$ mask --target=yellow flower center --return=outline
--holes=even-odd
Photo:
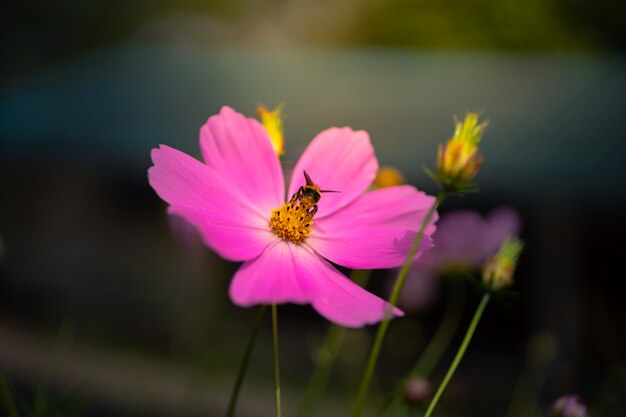
[[[270,226],[276,235],[281,238],[296,243],[302,242],[309,234],[313,223],[312,219],[315,214],[310,211],[313,207],[307,199],[287,202],[282,207],[274,209],[271,214],[270,222]]]
[[[313,221],[312,219],[319,209],[317,204],[321,198],[321,193],[328,192],[339,192],[331,190],[321,190],[319,186],[314,183],[306,172],[302,171],[306,181],[305,185],[300,187],[297,192],[293,194],[290,200],[279,208],[274,209],[271,214],[270,222],[270,226],[276,235],[285,240],[288,240],[294,243],[300,243],[310,234]]]

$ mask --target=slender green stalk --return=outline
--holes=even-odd
[[[334,363],[344,341],[347,333],[347,328],[332,324],[329,328],[319,353],[318,363],[310,380],[297,416],[302,417],[308,417],[314,415],[315,406],[326,388],[332,369]]]
[[[533,374],[533,370],[526,365],[525,369],[523,370],[516,383],[506,415],[506,417],[514,417],[533,416],[537,415],[536,411],[537,407],[537,403],[536,399],[541,383],[537,380],[541,379]]]
[[[274,360],[275,388],[276,412],[276,417],[281,417],[281,402],[280,381],[279,358],[278,332],[277,315],[277,309],[276,304],[272,304],[272,322],[273,338]]]
[[[344,342],[348,329],[337,325],[331,324],[327,332],[319,352],[315,370],[309,382],[301,405],[296,416],[303,417],[308,417],[315,414],[315,407],[323,393],[328,383],[334,364]],[[371,274],[371,270],[353,270],[349,278],[362,287],[365,286]]]
[[[428,377],[439,362],[443,354],[451,342],[460,324],[465,302],[464,292],[462,288],[455,288],[451,290],[447,308],[441,323],[436,332],[430,341],[414,367],[410,373],[410,377]]]
[[[450,289],[445,313],[438,328],[414,366],[395,391],[392,399],[379,415],[405,415],[409,408],[404,400],[405,390],[405,384],[412,378],[419,377],[428,378],[439,362],[442,356],[450,344],[460,324],[465,302],[464,289],[458,285],[450,285]]]
[[[383,320],[379,326],[375,338],[367,363],[353,408],[352,413],[352,417],[359,417],[362,413],[363,407],[368,394],[370,385],[380,352],[385,335],[389,325],[393,309],[397,302],[418,249],[423,237],[425,229],[431,220],[438,206],[445,197],[445,191],[441,190],[436,200],[427,213],[414,240],[404,263],[398,275],[389,300],[389,307]]]
[[[490,292],[485,292],[476,310],[462,342],[458,350],[452,363],[431,402],[424,417],[430,417],[444,391],[455,372],[467,349],[482,315],[487,305],[490,298]]]
[[[548,370],[556,352],[556,343],[552,334],[548,333],[542,333],[536,335],[531,339],[525,366],[519,376],[512,395],[506,415],[506,417],[518,417],[535,416],[539,414],[538,398],[541,392],[542,387],[546,381]],[[540,355],[534,347],[538,345],[542,347]]]
[[[266,313],[267,305],[262,305],[259,309],[254,323],[252,332],[246,346],[245,352],[238,373],[235,384],[232,391],[226,416],[230,417],[234,416],[241,388],[247,369],[252,351],[256,341],[257,336]]]

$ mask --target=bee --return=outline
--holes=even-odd
[[[332,190],[321,190],[319,186],[315,184],[305,170],[303,170],[306,183],[305,185],[300,187],[296,193],[290,199],[289,203],[293,204],[297,201],[299,201],[301,206],[309,216],[309,218],[312,218],[318,210],[317,204],[321,198],[321,193],[330,192],[339,192]]]

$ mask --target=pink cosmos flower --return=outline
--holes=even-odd
[[[181,216],[198,229],[206,245],[228,260],[244,262],[232,280],[229,291],[232,302],[243,307],[257,304],[288,303],[309,304],[330,321],[349,327],[358,327],[382,320],[388,307],[386,302],[355,284],[334,268],[329,261],[350,268],[387,268],[401,266],[425,214],[436,200],[410,186],[400,186],[366,192],[376,175],[378,163],[367,133],[346,128],[329,128],[316,136],[295,166],[288,190],[286,204],[283,173],[266,131],[257,120],[247,118],[228,107],[223,107],[219,115],[211,116],[199,132],[203,163],[179,151],[163,145],[152,151],[153,166],[148,170],[149,182],[159,196],[168,203],[170,214]],[[319,188],[339,192],[321,194],[317,204],[300,194],[293,197],[305,183],[304,170]],[[431,247],[436,216],[428,227],[419,252]],[[402,312],[395,307],[392,314],[399,316]]]
[[[472,270],[480,269],[490,256],[496,253],[502,243],[506,238],[519,232],[520,224],[520,218],[516,211],[508,207],[501,207],[493,210],[486,218],[476,211],[464,210],[454,211],[443,215],[439,222],[437,232],[434,236],[435,247],[423,255],[418,264],[414,264],[410,271],[398,304],[404,307],[412,309],[418,309],[428,306],[437,293],[438,288],[437,275],[447,270],[457,269]]]

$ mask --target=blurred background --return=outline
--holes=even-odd
[[[223,416],[256,310],[233,307],[227,295],[228,281],[238,266],[222,260],[201,244],[194,233],[165,213],[165,205],[147,184],[150,150],[162,142],[198,157],[198,128],[225,103],[252,117],[259,102],[270,106],[285,103],[286,168],[293,165],[309,140],[326,127],[347,125],[370,132],[380,163],[398,168],[410,183],[433,195],[438,190],[421,168],[434,165],[437,145],[451,136],[454,116],[477,110],[491,122],[483,143],[485,163],[478,177],[481,193],[446,200],[441,213],[466,207],[485,214],[502,204],[517,209],[527,244],[516,279],[515,296],[490,305],[469,350],[438,411],[441,416],[539,415],[562,394],[578,393],[590,407],[593,416],[622,416],[626,411],[626,310],[622,292],[626,226],[626,135],[623,127],[626,105],[625,2],[611,0],[591,2],[559,0],[383,1],[144,1],[113,2],[93,1],[11,1],[0,6],[2,65],[0,87],[0,373],[23,408],[56,406],[60,415],[97,416]],[[391,324],[367,413],[373,416],[421,353],[449,306],[446,288],[460,287],[464,295],[461,329],[467,324],[480,295],[472,285],[456,280],[434,295],[428,305]],[[315,354],[329,325],[309,307],[283,306],[279,311],[285,415],[294,415],[314,365]],[[375,327],[348,332],[319,414],[339,417],[348,414]],[[265,321],[239,404],[239,416],[274,416],[270,320]],[[388,272],[375,271],[369,289],[384,296]],[[440,381],[454,351],[451,347],[431,376],[435,385]]]

